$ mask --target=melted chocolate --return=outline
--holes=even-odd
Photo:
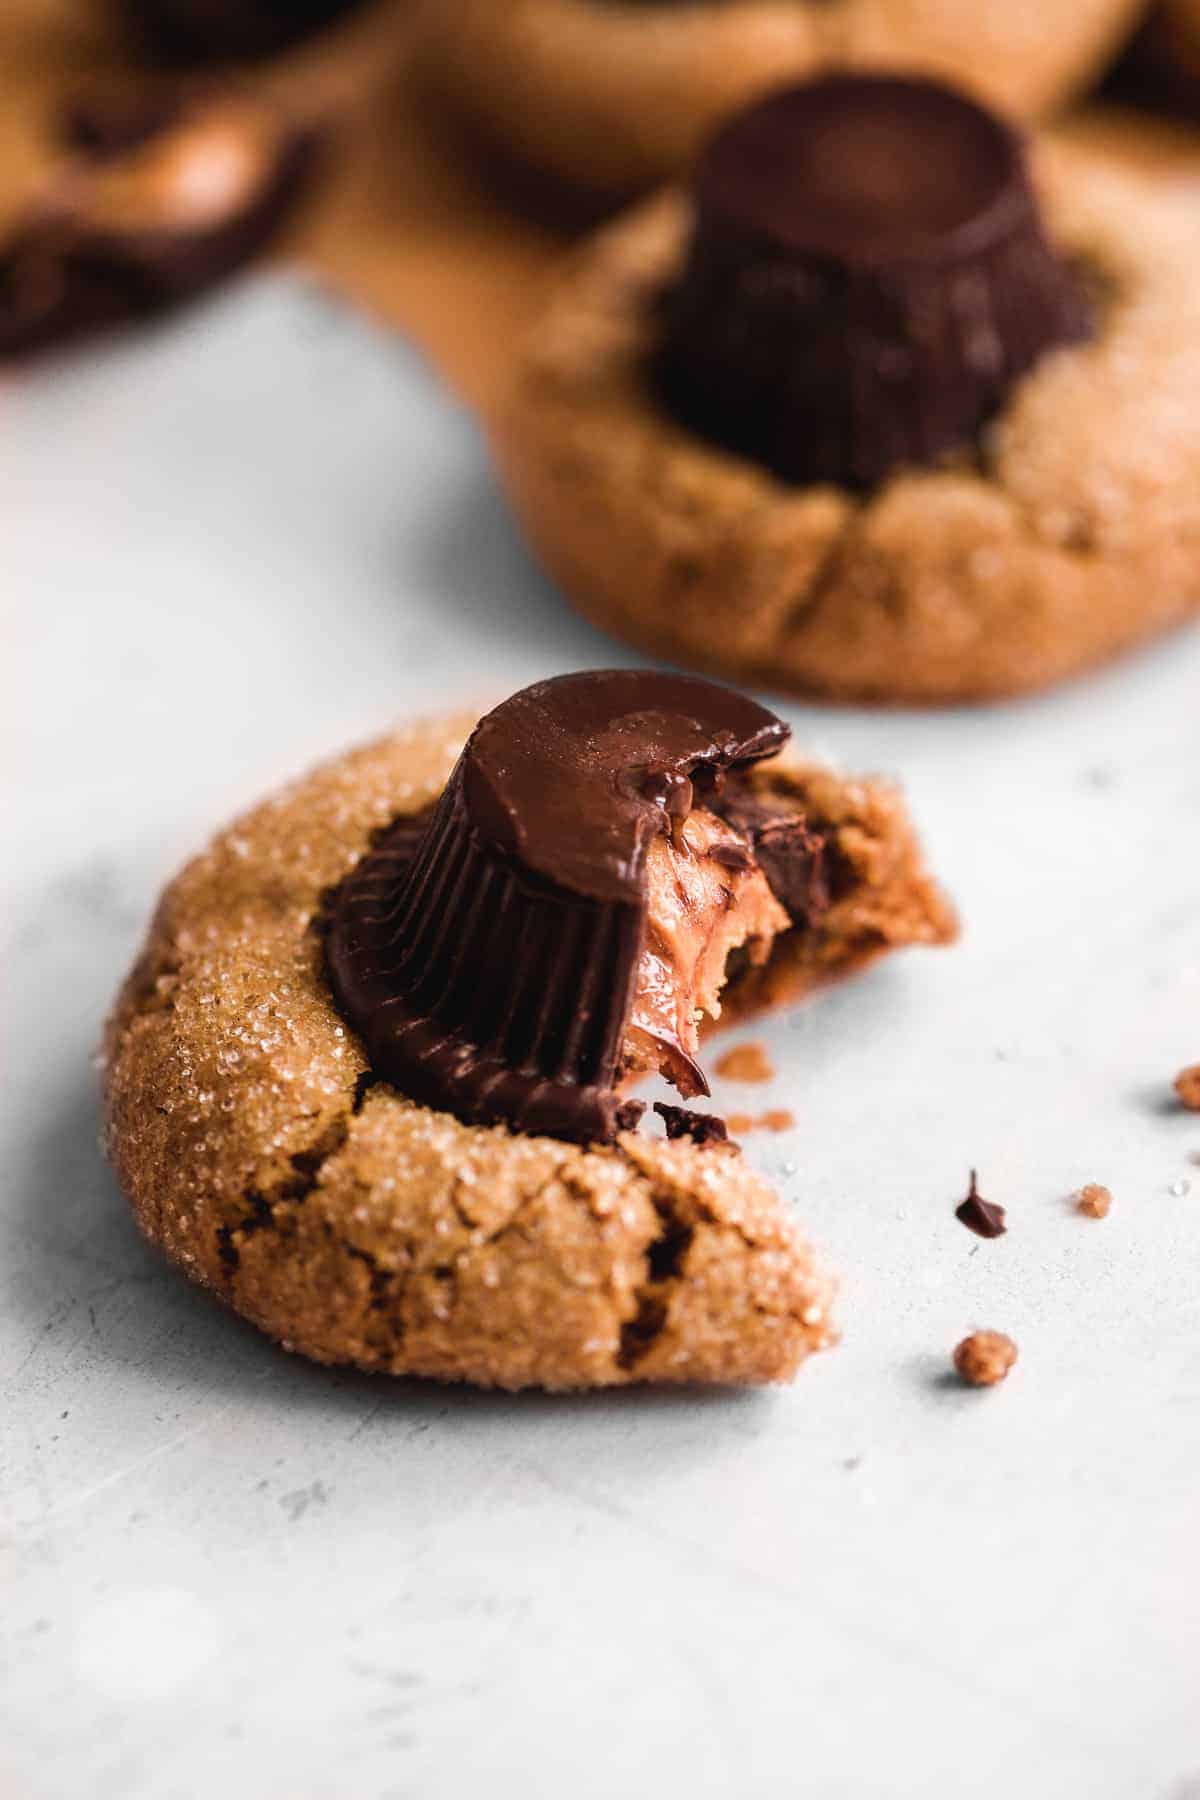
[[[726,1143],[730,1140],[726,1121],[717,1115],[700,1113],[693,1110],[668,1103],[656,1102],[653,1110],[663,1119],[667,1138],[673,1140],[689,1138],[700,1147]]]
[[[934,82],[841,73],[775,94],[747,109],[720,131],[701,161],[695,188],[696,224],[681,278],[664,299],[657,377],[669,407],[689,426],[793,482],[872,486],[901,466],[926,466],[971,447],[1017,381],[1049,350],[1086,337],[1090,313],[1081,286],[1044,237],[1020,135],[974,102]]]
[[[713,790],[713,771],[740,768],[776,753],[789,735],[785,725],[755,702],[706,682],[663,674],[624,671],[562,677],[524,690],[486,717],[473,733],[432,815],[399,819],[342,885],[332,900],[327,950],[330,979],[340,1007],[365,1044],[375,1073],[414,1098],[474,1122],[497,1122],[578,1141],[610,1141],[627,1116],[614,1089],[646,927],[645,853],[654,836],[671,831],[689,783]]]
[[[826,840],[810,828],[795,804],[753,787],[737,775],[727,783],[721,795],[711,803],[720,816],[747,841],[752,858],[760,866],[776,898],[794,921],[812,925],[825,916],[830,904]]]
[[[121,93],[76,99],[68,109],[62,128],[73,153],[0,245],[0,358],[24,355],[175,306],[221,279],[260,251],[283,220],[310,175],[318,142],[313,131],[275,118],[259,105],[219,93],[202,102],[166,90],[140,98]]]

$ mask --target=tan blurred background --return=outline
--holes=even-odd
[[[411,65],[411,0],[382,0],[321,37],[251,70],[247,79],[301,107],[332,89],[355,92],[321,178],[274,253],[309,266],[387,322],[412,335],[469,403],[486,410],[502,387],[514,346],[565,246],[590,222],[578,205],[503,175],[422,92]],[[11,219],[43,173],[53,152],[52,124],[65,98],[96,81],[143,79],[144,66],[118,27],[115,8],[104,0],[4,0],[0,22],[0,218]],[[1200,206],[1200,124],[1107,98],[1090,101],[1053,126],[1061,135],[1146,171]]]

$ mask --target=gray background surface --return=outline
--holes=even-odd
[[[530,566],[489,483],[480,443],[413,358],[302,288],[252,284],[176,328],[11,382],[0,395],[0,584],[5,612],[4,1101],[0,1114],[0,1483],[3,1499],[0,1793],[17,1797],[713,1794],[1194,1800],[1200,1793],[1200,1121],[1168,1106],[1170,1076],[1200,1053],[1200,635],[1186,636],[1050,700],[970,714],[889,715],[788,707],[800,742],[851,766],[903,773],[930,850],[967,920],[957,951],[908,955],[763,1030],[780,1071],[771,1089],[718,1088],[718,1105],[793,1108],[795,1132],[747,1142],[842,1276],[843,1345],[780,1393],[506,1398],[327,1372],[290,1359],[167,1271],[138,1240],[98,1154],[92,1048],[162,879],[229,814],[290,773],[399,717],[505,691],[541,673],[629,659],[569,616]],[[946,1379],[950,1347],[974,1324],[1012,1331],[1022,1360],[1005,1389],[965,1394]],[[980,1244],[952,1219],[970,1163],[1011,1214],[1008,1238]],[[1079,1219],[1068,1198],[1087,1179],[1110,1184],[1117,1204],[1103,1224]]]

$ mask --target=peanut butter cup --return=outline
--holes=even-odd
[[[808,908],[819,901],[821,844],[795,806],[739,829],[739,772],[781,750],[787,726],[752,700],[702,681],[657,673],[619,671],[568,676],[528,687],[487,716],[472,735],[434,809],[395,822],[331,898],[327,955],[337,1002],[365,1044],[374,1073],[414,1098],[472,1122],[507,1122],[515,1129],[585,1142],[608,1142],[630,1119],[619,1092],[624,1081],[646,1072],[661,1072],[686,1097],[709,1092],[696,1058],[700,1015],[715,1016],[731,955],[762,965],[776,936],[808,921]],[[791,831],[803,847],[777,859],[778,891],[755,853],[756,831],[781,839]],[[811,871],[806,884],[794,879],[800,861]]]
[[[695,225],[682,273],[664,297],[657,377],[670,407],[688,426],[794,482],[870,487],[901,466],[928,466],[970,448],[1016,382],[1051,349],[1083,340],[1091,326],[1081,283],[1044,236],[1020,133],[969,99],[934,82],[843,73],[777,92],[740,114],[717,134],[701,161],[695,183]]]
[[[204,290],[256,254],[280,225],[313,168],[317,132],[283,116],[262,101],[224,89],[199,95],[171,88],[143,96],[101,95],[74,102],[62,124],[70,152],[0,246],[0,357],[26,354],[114,324],[160,312]]]
[[[327,25],[362,0],[125,0],[125,11],[135,32],[158,54],[179,59],[225,59],[271,54]]]

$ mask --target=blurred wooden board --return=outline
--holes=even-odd
[[[365,98],[355,106],[321,185],[290,228],[277,253],[307,265],[388,323],[412,336],[468,402],[486,411],[501,391],[522,329],[534,314],[545,282],[583,221],[546,216],[545,195],[498,193],[487,159],[471,152],[453,121],[436,116],[410,72],[403,3],[394,1],[356,26],[359,63],[370,71]],[[52,154],[52,121],[65,94],[92,79],[118,76],[134,66],[103,0],[6,0],[0,19],[0,221],[13,215]],[[1058,128],[1071,140],[1151,176],[1200,203],[1200,131],[1114,107],[1085,109]],[[318,41],[253,77],[296,97],[319,89],[331,51]]]

